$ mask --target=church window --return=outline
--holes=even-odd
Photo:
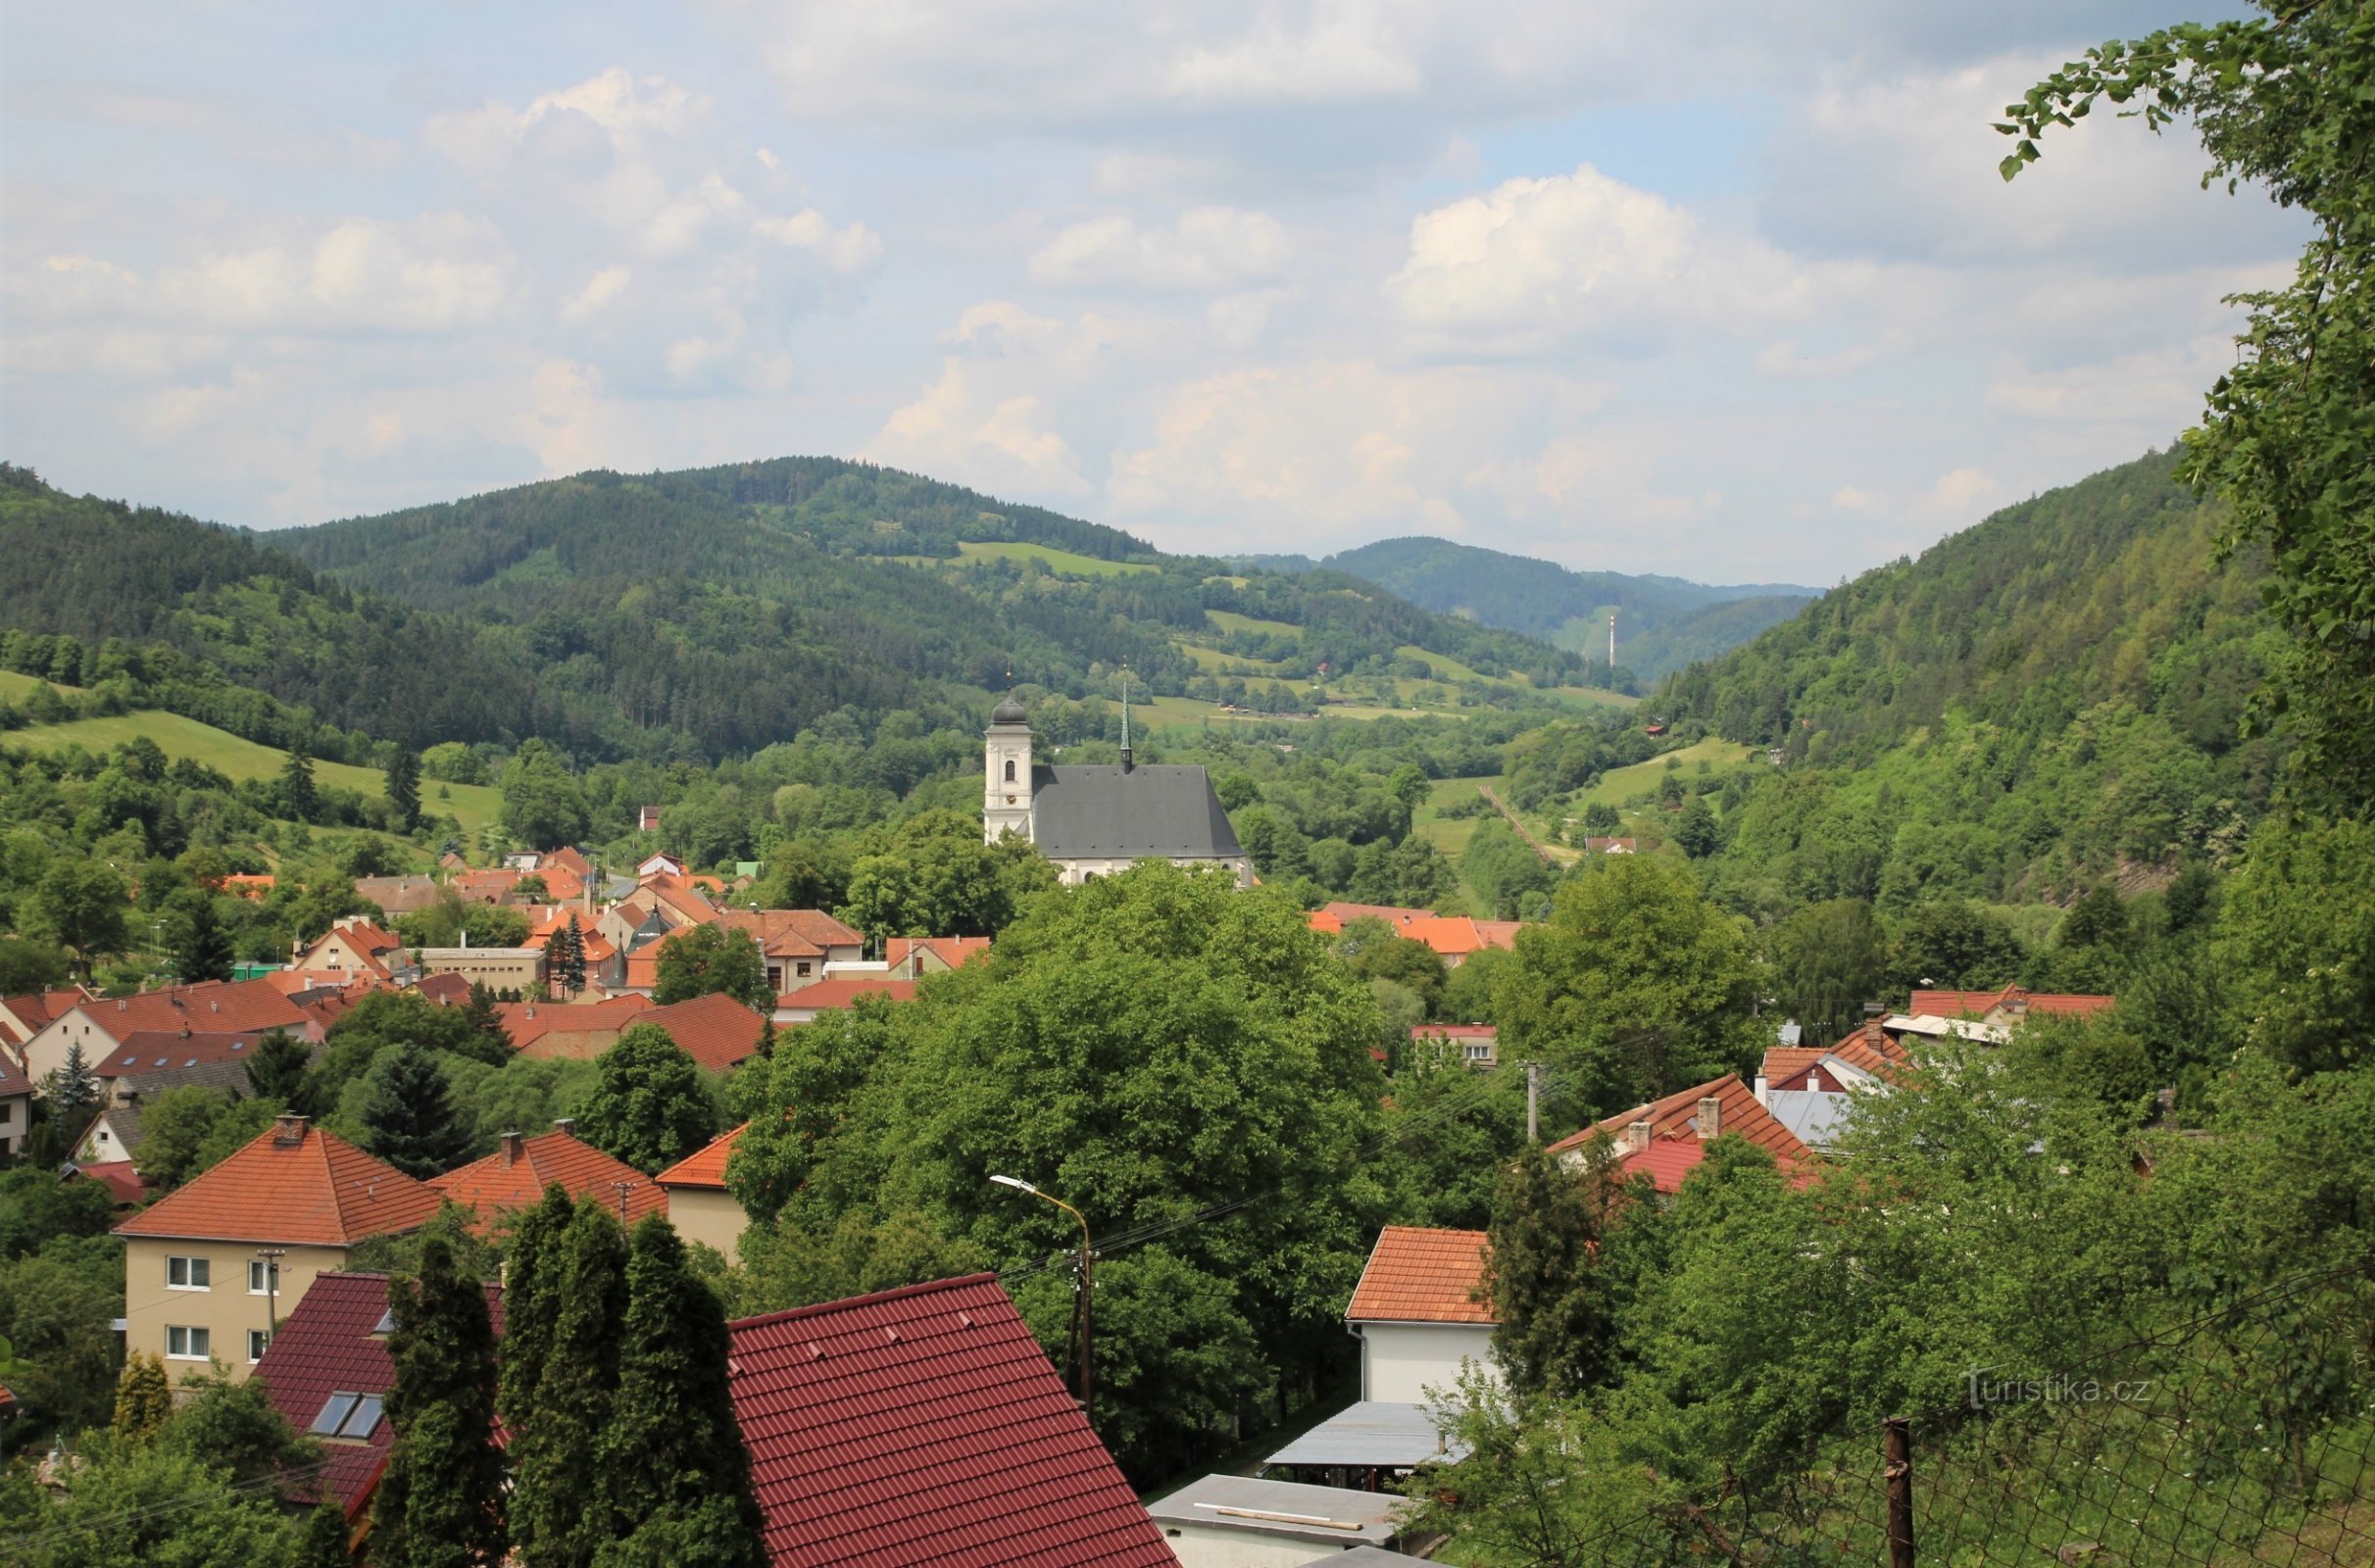
[[[1005,781],[1010,783],[1016,782],[1015,761],[1010,758],[1005,761]]]

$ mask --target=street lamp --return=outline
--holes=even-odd
[[[1079,1224],[1082,1238],[1077,1295],[1078,1300],[1077,1322],[1079,1330],[1078,1394],[1083,1410],[1093,1425],[1092,1385],[1093,1352],[1092,1348],[1092,1294],[1093,1245],[1088,1221],[1079,1210],[1019,1178],[993,1173],[989,1178],[991,1182],[1045,1200],[1070,1214]]]

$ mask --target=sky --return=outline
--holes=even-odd
[[[2002,107],[2085,45],[2192,16],[2141,0],[730,0],[662,5],[130,1],[0,9],[0,453],[59,485],[265,529],[371,514],[598,467],[636,471],[810,453],[862,458],[1124,527],[1169,551],[1313,553],[1420,532],[1602,570],[1823,585],[1922,547],[2006,504],[2172,441],[2233,353],[2233,293],[2285,278],[2305,227],[2253,192],[2204,191],[2191,138],[2098,117],[2009,185],[1997,175]]]

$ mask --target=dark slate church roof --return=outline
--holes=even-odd
[[[1237,837],[1201,764],[1145,764],[1126,770],[1117,765],[1075,764],[1034,767],[1032,800],[1033,839],[1043,855],[1058,859],[1110,858],[1231,859],[1243,855]]]

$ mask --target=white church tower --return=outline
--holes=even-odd
[[[1011,693],[993,709],[990,727],[985,733],[985,794],[983,817],[985,842],[994,844],[1010,829],[1026,839],[1032,839],[1032,736],[1025,708]]]

